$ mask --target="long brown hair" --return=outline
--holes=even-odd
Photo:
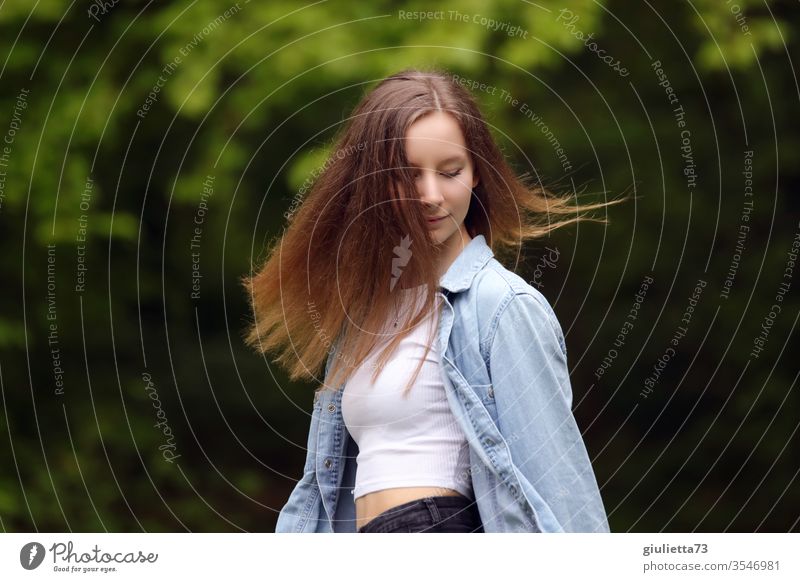
[[[403,194],[417,192],[404,148],[405,133],[414,122],[432,112],[443,111],[452,115],[460,126],[479,181],[474,190],[464,225],[472,238],[482,233],[495,254],[518,248],[526,239],[538,238],[580,220],[607,221],[586,213],[623,200],[581,205],[571,203],[571,195],[554,195],[539,185],[531,185],[513,172],[495,141],[472,95],[444,70],[407,69],[385,78],[364,96],[334,140],[333,151],[300,207],[290,216],[287,228],[267,249],[267,259],[255,275],[244,279],[255,316],[245,341],[262,353],[277,352],[276,363],[287,369],[292,380],[313,378],[330,356],[334,359],[324,384],[331,388],[339,387],[339,376],[356,370],[378,344],[386,341],[385,324],[400,312],[399,324],[376,363],[373,382],[401,339],[431,313],[438,318],[436,248],[426,222],[425,209],[416,196]],[[422,290],[420,308],[403,314],[396,287]],[[406,393],[421,369],[422,359],[406,388]]]

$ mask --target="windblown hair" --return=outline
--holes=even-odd
[[[526,239],[541,238],[555,230],[584,219],[606,222],[587,213],[622,200],[583,205],[572,204],[570,195],[554,195],[539,185],[526,185],[505,160],[471,94],[442,70],[406,69],[383,80],[364,96],[334,140],[334,149],[304,201],[291,218],[282,236],[270,243],[265,263],[254,275],[244,279],[255,316],[245,341],[262,353],[279,352],[274,361],[289,371],[290,379],[314,379],[331,354],[333,361],[322,386],[334,389],[380,345],[385,345],[372,377],[374,381],[402,338],[432,313],[438,317],[437,249],[426,221],[426,210],[416,194],[413,171],[407,160],[404,145],[405,133],[414,122],[432,112],[442,111],[451,114],[459,124],[479,182],[474,190],[464,225],[472,238],[482,233],[496,255],[518,248]],[[421,309],[405,309],[396,288],[421,289]],[[396,333],[385,334],[386,322],[400,315]],[[423,358],[406,387],[406,394],[421,368]]]

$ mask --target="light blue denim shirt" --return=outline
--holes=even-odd
[[[478,235],[468,243],[440,280],[442,307],[437,336],[445,389],[450,408],[470,443],[470,470],[464,479],[470,479],[485,532],[609,532],[607,518],[592,466],[571,409],[572,397],[563,332],[551,307],[542,294],[496,260],[483,235]],[[314,400],[303,475],[279,514],[275,532],[355,532],[354,488],[358,447],[345,426],[341,411],[342,384],[337,390],[317,390]],[[326,378],[332,361],[333,348],[325,369]]]

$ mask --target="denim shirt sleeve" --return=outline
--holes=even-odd
[[[608,531],[607,519],[594,474],[581,434],[571,410],[572,396],[563,332],[549,304],[535,289],[528,292],[517,292],[500,307],[489,349],[489,370],[494,392],[500,430],[509,445],[514,464],[531,484],[566,532]]]

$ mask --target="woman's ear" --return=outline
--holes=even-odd
[[[479,181],[479,177],[477,173],[475,173],[473,179],[472,187],[473,189],[478,185]]]

